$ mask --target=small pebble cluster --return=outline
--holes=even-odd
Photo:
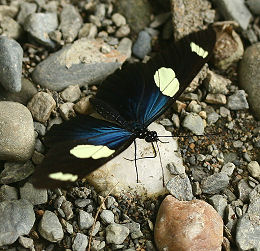
[[[0,197],[0,250],[16,251],[31,250],[49,250],[84,251],[89,247],[91,251],[106,250],[147,251],[160,250],[222,250],[260,250],[260,149],[260,104],[259,100],[260,58],[260,8],[259,1],[201,0],[172,0],[170,5],[163,1],[131,0],[109,1],[90,0],[86,1],[45,0],[25,1],[15,1],[0,0]],[[206,65],[174,105],[155,124],[161,134],[178,136],[178,146],[175,140],[159,145],[166,181],[165,187],[162,186],[162,174],[158,159],[138,164],[139,168],[150,168],[149,175],[157,177],[151,183],[145,178],[142,186],[134,186],[127,190],[128,184],[119,184],[107,198],[109,188],[115,185],[109,180],[105,180],[106,187],[99,187],[93,176],[87,181],[80,181],[66,190],[35,189],[30,182],[30,177],[43,160],[46,150],[43,138],[52,125],[59,124],[80,114],[86,114],[93,111],[88,100],[97,91],[99,83],[126,62],[146,61],[173,38],[178,39],[191,32],[205,27],[217,20],[222,34],[218,39],[210,67]],[[124,164],[119,161],[119,169],[125,167],[129,169],[131,164]],[[105,169],[107,177],[114,176],[113,170]],[[140,143],[139,151],[146,153],[147,147]],[[133,148],[128,148],[127,157],[132,158]],[[123,174],[128,177],[136,175],[130,171]],[[167,197],[158,195],[168,193]]]

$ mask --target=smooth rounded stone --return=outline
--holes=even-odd
[[[17,182],[25,179],[31,175],[34,171],[34,167],[31,161],[30,160],[24,163],[16,162],[6,162],[4,165],[4,170],[1,172],[0,177],[0,184],[9,184]]]
[[[166,185],[167,190],[177,199],[180,200],[184,200],[188,201],[193,199],[192,187],[189,179],[187,175],[185,174],[181,174],[183,175],[177,175],[170,180]]]
[[[230,179],[226,173],[214,173],[214,174],[209,176],[201,181],[201,186],[203,193],[210,194],[216,194],[220,192],[226,188],[229,184],[229,179]]]
[[[76,116],[76,114],[73,108],[74,107],[74,103],[70,102],[66,102],[66,103],[61,104],[59,107],[60,114],[61,116],[64,120],[68,120]]]
[[[133,46],[132,50],[134,55],[139,58],[142,59],[151,51],[151,37],[148,32],[144,31],[140,31],[142,32],[139,32],[138,37],[136,41]]]
[[[58,26],[58,22],[57,13],[32,13],[25,19],[23,27],[36,41],[45,46],[47,46],[53,48],[55,47],[55,43],[50,39],[48,33],[49,33],[56,30]]]
[[[182,123],[182,126],[187,129],[191,131],[193,133],[197,135],[203,135],[204,133],[204,124],[202,119],[198,114],[194,113],[190,113],[186,115]]]
[[[76,38],[81,27],[83,22],[81,17],[77,10],[73,5],[67,4],[63,7],[60,17],[60,27],[63,37],[63,38],[67,43],[71,43]]]
[[[151,144],[140,139],[136,139],[137,147],[137,169],[140,182],[137,183],[137,178],[134,161],[128,161],[135,158],[134,143],[123,152],[101,167],[85,177],[87,181],[95,187],[99,191],[108,191],[112,190],[111,195],[119,195],[126,192],[135,193],[141,196],[153,197],[160,194],[165,194],[167,191],[163,183],[163,171],[164,175],[165,184],[169,181],[172,176],[166,166],[167,164],[172,162],[177,165],[183,163],[177,151],[178,151],[177,141],[170,137],[166,139],[168,143],[164,143],[158,142],[158,146],[160,151],[162,165],[161,167],[160,159],[158,155],[154,158],[144,158],[148,156],[154,156],[154,152]],[[172,136],[170,132],[166,131],[163,126],[153,122],[149,127],[149,130],[156,131],[159,136]]]
[[[114,215],[112,211],[110,210],[103,210],[101,214],[100,213],[100,217],[104,224],[108,225],[109,224],[114,223]]]
[[[62,91],[61,96],[65,101],[69,102],[73,102],[79,99],[81,94],[81,91],[78,85],[71,85],[66,88],[66,89]]]
[[[17,40],[21,37],[23,33],[23,29],[22,28],[15,20],[10,17],[6,16],[7,17],[1,17],[0,15],[0,20],[1,24],[2,34],[0,35],[4,36]]]
[[[211,112],[213,113],[209,113],[207,116],[207,122],[209,125],[214,124],[217,122],[220,116],[220,115],[215,112]]]
[[[119,13],[114,13],[111,18],[113,22],[114,22],[117,27],[118,27],[122,26],[126,24],[126,20],[124,16]]]
[[[229,162],[227,163],[221,168],[221,172],[224,173],[225,173],[229,176],[231,176],[233,173],[236,167],[233,163]]]
[[[176,250],[189,250],[200,251],[205,250],[220,251],[223,237],[223,221],[219,214],[214,210],[212,206],[205,202],[200,200],[184,201],[179,201],[169,194],[161,203],[156,219],[154,234],[154,240],[159,251],[167,250],[171,251]]]
[[[21,198],[29,201],[33,205],[37,205],[45,203],[48,201],[47,189],[38,189],[34,188],[32,184],[28,182],[24,184],[24,186],[20,188],[20,194]]]
[[[194,100],[190,102],[187,108],[187,111],[195,113],[199,113],[201,110],[201,106]]]
[[[260,120],[260,100],[259,95],[260,83],[259,78],[260,80],[260,75],[259,71],[260,65],[259,59],[260,55],[260,43],[257,43],[247,48],[240,63],[239,68],[239,85],[245,90],[248,95],[248,101],[250,105],[250,107],[258,120]]]
[[[27,106],[30,111],[31,112],[34,119],[42,123],[45,123],[49,118],[51,113],[56,106],[56,103],[52,96],[50,94],[43,92],[38,92],[38,93],[33,96],[33,97],[29,102]]]
[[[259,1],[251,0],[247,0],[246,3],[249,7],[252,12],[257,15],[260,15],[260,3]]]
[[[111,50],[111,52],[107,54],[103,54],[100,49],[104,43],[102,40],[94,40],[83,38],[76,41],[71,45],[66,46],[59,51],[52,54],[45,60],[38,64],[32,74],[33,81],[41,86],[51,90],[60,91],[64,89],[70,85],[74,85],[78,84],[80,86],[94,84],[100,82],[107,76],[115,71],[126,60],[126,55],[116,50]]]
[[[235,110],[248,109],[249,107],[246,97],[246,94],[244,90],[238,90],[232,95],[228,97],[227,105],[228,109],[233,110]]]
[[[216,4],[220,12],[225,18],[227,20],[233,20],[237,22],[243,30],[246,30],[250,22],[250,21],[253,17],[252,15],[246,6],[244,2],[245,1],[239,0],[239,1],[219,0],[214,0],[213,2]]]
[[[0,56],[1,54],[0,61],[0,82],[3,87],[7,90],[11,92],[19,92],[21,89],[22,66],[23,52],[23,50],[19,43],[14,40],[4,36],[0,36]]]
[[[93,225],[94,221],[94,220],[93,216],[89,213],[82,210],[79,210],[79,212],[78,223],[81,230],[88,229]]]
[[[123,54],[126,55],[126,59],[129,59],[131,57],[132,51],[132,42],[129,38],[125,37],[126,38],[121,39],[117,48],[118,51]]]
[[[12,18],[15,18],[16,14],[17,16],[18,10],[18,6],[10,5],[12,6],[4,5],[0,5],[0,16],[8,16]]]
[[[243,142],[239,140],[235,140],[234,142],[233,140],[233,147],[236,148],[241,148],[243,146]]]
[[[128,25],[126,24],[122,26],[116,31],[115,36],[118,38],[120,38],[128,36],[130,32],[130,29]]]
[[[21,161],[25,161],[29,159],[33,153],[35,140],[34,136],[34,132],[33,121],[31,114],[27,108],[23,105],[15,102],[5,101],[0,101],[0,155],[0,159],[4,160]]]
[[[21,24],[24,24],[24,22],[27,16],[31,14],[36,12],[37,8],[37,5],[35,3],[23,2],[20,4],[20,8],[19,13],[17,17],[17,21]]]
[[[109,225],[108,225],[105,230],[106,232],[106,242],[110,244],[118,244],[116,245],[122,244],[129,234],[130,233],[129,229],[125,226],[120,224],[113,223]]]
[[[256,178],[260,179],[260,166],[257,161],[252,161],[248,164],[247,168],[251,175],[255,178]]]
[[[88,236],[85,236],[87,235],[81,233],[77,233],[72,245],[72,250],[75,251],[86,251],[86,249],[88,245]]]
[[[129,229],[131,238],[134,239],[135,239],[139,238],[143,236],[143,234],[140,229],[140,224],[135,222],[129,222],[131,223],[127,223],[123,225],[125,226]]]
[[[24,235],[28,235],[32,228],[34,224],[35,220],[35,215],[33,210],[33,206],[28,201],[21,199],[22,200],[5,201],[0,203],[0,246],[12,244],[17,240],[19,236]]]
[[[223,219],[225,215],[225,210],[227,206],[227,199],[221,195],[214,195],[208,199],[210,203],[222,218]]]
[[[57,216],[53,212],[46,210],[43,215],[38,227],[39,232],[43,238],[51,242],[57,242],[63,239],[64,235],[62,227]]]
[[[19,243],[25,248],[33,250],[34,245],[33,240],[33,239],[22,236],[20,236],[19,239]]]
[[[0,188],[0,202],[4,201],[13,200],[17,200],[18,198],[18,192],[16,188],[11,186],[6,185],[2,185]]]
[[[82,38],[85,37],[90,39],[91,38],[95,38],[98,32],[98,30],[96,26],[94,24],[90,23],[85,23],[79,31],[78,36],[78,38]]]
[[[90,114],[92,109],[89,99],[93,96],[89,95],[91,96],[87,96],[80,99],[73,107],[73,108],[77,113],[82,114]]]
[[[177,114],[173,114],[171,120],[172,118],[173,125],[177,128],[181,127],[180,126],[180,120],[178,115]]]
[[[211,93],[207,94],[206,99],[205,97],[205,102],[211,104],[216,104],[221,105],[226,104],[227,100],[226,102],[226,96],[222,94],[209,94]]]
[[[31,81],[27,80],[29,79],[22,78],[21,83],[22,85],[21,90],[22,91],[13,93],[6,90],[2,87],[0,85],[0,101],[12,101],[20,103],[24,105],[27,105],[28,101],[37,93],[37,89],[36,88]]]

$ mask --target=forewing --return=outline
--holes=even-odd
[[[98,168],[127,148],[133,142],[133,135],[128,131],[116,125],[106,121],[94,118],[90,116],[81,116],[65,122],[60,125],[54,125],[46,136],[46,144],[49,148],[45,158],[40,166],[36,168],[36,170],[33,176],[33,184],[37,187],[55,188],[56,187],[64,187],[78,179],[82,178]]]

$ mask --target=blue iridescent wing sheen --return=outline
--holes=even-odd
[[[108,77],[100,86],[96,95],[91,101],[94,106],[99,105],[101,100],[107,104],[134,127],[141,127],[145,128],[153,121],[161,115],[180,95],[186,88],[198,73],[202,67],[209,59],[213,51],[216,39],[216,35],[214,29],[210,27],[208,29],[193,33],[187,36],[175,43],[170,45],[169,48],[153,58],[145,64],[143,63],[128,64]],[[154,79],[155,72],[162,67],[173,69],[180,84],[178,92],[172,97],[164,95],[156,85]],[[208,52],[207,56],[203,58],[191,50],[191,42],[195,43]]]
[[[33,184],[37,187],[45,187],[49,188],[62,187],[66,186],[72,182],[52,179],[48,176],[52,173],[62,172],[64,174],[71,174],[76,175],[80,178],[82,178],[88,174],[95,170],[120,153],[130,145],[133,141],[134,137],[132,133],[121,127],[112,123],[86,115],[87,116],[79,116],[63,123],[59,125],[54,125],[46,135],[45,145],[50,148],[49,149],[41,165],[36,170],[32,178]],[[70,150],[79,145],[85,145],[106,146],[111,149],[116,151],[110,156],[97,159],[89,158],[78,158],[71,154]]]

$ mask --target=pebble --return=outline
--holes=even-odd
[[[35,150],[41,153],[44,153],[45,152],[45,148],[43,144],[40,139],[37,138],[35,141]]]
[[[21,2],[20,7],[20,9],[17,17],[17,21],[21,24],[23,25],[25,20],[27,16],[31,14],[36,12],[37,6],[35,3],[23,2]]]
[[[224,190],[229,184],[229,179],[230,179],[226,173],[215,173],[204,179],[203,180],[201,184],[201,186],[203,193],[210,194],[216,194]]]
[[[22,236],[19,237],[19,242],[24,248],[28,249],[33,250],[34,246],[33,239]]]
[[[73,218],[74,214],[73,210],[73,206],[71,202],[67,200],[64,200],[62,203],[61,208],[63,211],[67,220],[71,220],[69,219]]]
[[[225,173],[229,176],[231,176],[233,173],[235,169],[236,168],[234,164],[230,162],[226,163],[221,169],[221,172],[224,173]]]
[[[59,106],[59,109],[61,117],[65,120],[68,120],[76,116],[76,114],[73,108],[74,107],[74,103],[70,102],[66,102],[68,103],[64,103]]]
[[[5,101],[0,101],[0,155],[0,159],[4,160],[19,161],[25,161],[29,159],[33,153],[35,140],[34,135],[34,130],[32,117],[28,109],[23,105],[15,102]]]
[[[230,117],[231,115],[230,114],[230,110],[223,106],[221,106],[220,109],[220,113],[221,117],[222,117],[226,118],[224,117]]]
[[[193,133],[197,135],[203,135],[204,133],[204,124],[202,119],[198,114],[194,113],[190,113],[186,115],[182,123],[182,125],[183,127],[188,129],[189,130]]]
[[[211,104],[223,105],[226,104],[227,100],[226,101],[226,96],[222,94],[207,94],[206,99],[205,97],[205,102]]]
[[[247,168],[251,175],[255,178],[260,179],[260,166],[257,161],[252,161],[248,164]]]
[[[87,235],[81,233],[77,233],[72,245],[72,250],[75,251],[85,251],[88,245],[88,236],[85,236]]]
[[[246,97],[246,94],[244,90],[238,90],[232,95],[228,97],[227,105],[228,109],[233,110],[235,110],[248,109],[249,107]]]
[[[60,15],[60,29],[62,33],[63,39],[64,39],[66,43],[70,43],[74,41],[77,36],[79,31],[81,27],[83,22],[81,16],[78,11],[73,5],[67,4],[63,7],[63,8]]]
[[[8,37],[12,39],[16,40],[20,39],[23,33],[23,29],[22,28],[16,21],[11,18],[7,16],[6,17],[0,18],[1,20],[1,27],[2,31],[1,35],[4,36]]]
[[[201,106],[196,102],[198,101],[192,100],[189,104],[187,108],[187,111],[195,113],[197,113],[201,112]]]
[[[186,250],[209,250],[216,251],[220,250],[223,236],[223,222],[218,213],[214,210],[212,206],[201,200],[183,201],[179,201],[169,194],[161,203],[156,219],[154,234],[155,242],[158,250],[181,250],[184,246]]]
[[[209,125],[214,124],[217,122],[220,116],[220,115],[215,112],[211,112],[213,113],[209,113],[207,116],[207,122]]]
[[[164,24],[171,16],[171,13],[169,12],[165,12],[167,13],[163,13],[155,16],[154,20],[151,22],[150,27],[153,28],[157,28]]]
[[[79,210],[79,214],[78,223],[81,230],[88,229],[93,225],[94,221],[94,219],[91,214],[82,210]]]
[[[151,38],[148,32],[144,31],[140,31],[142,32],[139,32],[138,37],[136,41],[133,46],[132,51],[135,56],[141,59],[143,59],[151,50]]]
[[[224,196],[220,195],[214,195],[208,199],[210,203],[222,218],[223,219],[225,215],[225,210],[227,206],[227,200]]]
[[[46,128],[43,124],[38,122],[34,122],[34,129],[40,136],[44,136],[46,132]]]
[[[125,37],[126,38],[122,38],[119,43],[117,50],[121,53],[125,55],[128,60],[131,56],[132,52],[132,42],[129,38]]]
[[[130,231],[130,235],[132,239],[137,239],[143,236],[143,234],[140,229],[140,224],[135,222],[132,222],[124,224],[129,230]]]
[[[12,18],[15,18],[16,14],[17,16],[18,10],[18,6],[11,5],[11,6],[4,5],[0,5],[0,16],[8,16]]]
[[[92,39],[96,37],[98,32],[98,31],[97,27],[93,24],[91,23],[85,23],[81,28],[79,31],[78,36],[80,38],[86,37],[87,38]]]
[[[33,210],[33,206],[27,201],[22,199],[21,200],[5,201],[0,203],[0,246],[12,244],[17,240],[19,236],[28,235],[32,228],[34,224],[35,220],[35,215]]]
[[[45,189],[38,189],[34,188],[32,184],[28,182],[26,182],[23,187],[20,188],[20,193],[21,199],[23,199],[27,200],[33,205],[37,205],[45,203],[47,203],[48,199],[47,190]]]
[[[114,215],[112,211],[110,210],[103,210],[101,214],[100,213],[100,217],[103,223],[106,225],[114,223]]]
[[[49,38],[48,33],[49,33],[56,30],[58,26],[58,21],[57,14],[55,13],[32,13],[25,19],[24,24],[24,28],[36,41],[45,46],[53,48],[55,47],[55,43]]]
[[[0,81],[2,86],[7,90],[11,92],[19,92],[21,89],[22,66],[23,52],[23,50],[19,43],[12,39],[4,36],[0,36],[0,55],[1,53],[0,62]]]
[[[31,112],[34,119],[39,122],[44,123],[49,119],[51,113],[54,109],[56,107],[56,103],[52,96],[50,94],[43,92],[38,92],[38,93],[33,96],[33,97],[29,102],[27,106],[30,111]]]
[[[66,88],[66,89],[61,92],[61,97],[62,97],[64,101],[69,102],[74,102],[80,98],[81,92],[81,91],[78,85],[71,85]]]
[[[43,215],[38,227],[39,232],[43,238],[51,242],[57,242],[63,239],[64,235],[62,227],[57,216],[53,212],[46,210]]]
[[[116,31],[115,36],[118,38],[120,38],[128,36],[130,33],[130,29],[128,25],[127,24],[122,26]]]
[[[188,201],[193,199],[192,187],[189,179],[187,175],[185,174],[181,174],[183,175],[177,175],[170,180],[166,185],[166,189],[176,198],[179,200],[183,200]]]
[[[177,163],[172,162],[168,163],[166,167],[172,175],[180,175],[185,173],[185,169],[184,165],[181,162]]]
[[[126,20],[124,16],[119,13],[114,13],[111,18],[113,22],[114,22],[117,27],[120,27],[126,24]]]
[[[2,185],[0,188],[0,202],[4,201],[13,200],[18,200],[18,192],[16,188],[11,186],[6,185]]]
[[[130,233],[129,229],[125,226],[120,224],[112,223],[113,224],[108,225],[105,230],[106,232],[106,242],[112,244],[118,244],[116,245],[122,244],[129,234]]]

